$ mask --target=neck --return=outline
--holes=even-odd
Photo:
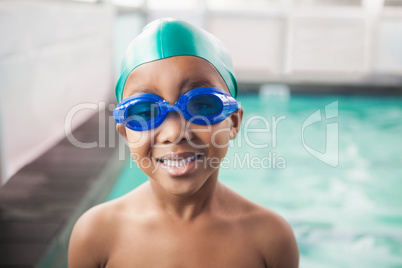
[[[213,205],[217,202],[217,193],[222,190],[222,185],[218,181],[218,169],[207,180],[196,192],[188,195],[176,195],[168,192],[150,178],[150,186],[151,195],[158,209],[161,209],[169,215],[182,220],[190,221],[203,214],[208,212]]]

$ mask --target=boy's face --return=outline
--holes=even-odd
[[[147,174],[152,185],[160,191],[165,191],[173,195],[188,196],[198,192],[202,187],[206,188],[209,181],[213,181],[217,179],[219,164],[226,154],[230,139],[234,139],[239,131],[243,112],[241,108],[221,122],[213,125],[199,125],[191,123],[184,119],[182,115],[177,112],[170,112],[162,124],[154,129],[143,131],[134,131],[125,127],[121,124],[116,125],[117,130],[128,142],[132,156],[137,165]],[[171,104],[176,103],[181,95],[192,89],[202,87],[213,87],[222,89],[229,92],[223,79],[212,65],[206,60],[192,56],[177,56],[144,64],[136,68],[127,79],[123,94],[123,99],[133,95],[144,93],[153,93],[160,96]],[[162,165],[161,158],[165,157],[178,160],[186,159],[195,154],[200,158],[186,164],[179,168]]]

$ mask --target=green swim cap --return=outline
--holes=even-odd
[[[123,90],[127,79],[130,73],[137,67],[145,63],[170,57],[187,55],[199,57],[205,59],[214,66],[225,82],[233,98],[237,96],[237,84],[234,73],[231,57],[220,41],[214,36],[206,31],[187,22],[170,18],[165,18],[156,20],[145,26],[143,30],[132,42],[127,49],[123,62],[121,74],[117,83],[115,91],[118,102],[122,101]]]

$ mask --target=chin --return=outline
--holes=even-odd
[[[171,194],[171,195],[183,197],[190,196],[194,195],[201,187],[180,185],[179,186],[171,187],[165,190]]]
[[[186,197],[191,196],[198,192],[202,186],[203,185],[196,185],[193,183],[189,184],[182,181],[177,182],[169,184],[170,185],[161,185],[164,190],[170,194],[175,196],[182,197]]]

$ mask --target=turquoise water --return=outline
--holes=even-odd
[[[221,169],[220,180],[225,184],[246,197],[279,213],[291,224],[298,242],[300,253],[300,267],[311,268],[320,267],[402,267],[402,141],[402,99],[390,98],[331,96],[320,97],[308,96],[293,96],[289,99],[268,99],[260,98],[256,95],[245,95],[238,98],[245,111],[243,122],[243,130],[232,144],[227,156],[228,160]],[[122,195],[147,179],[137,168],[131,168],[127,165],[110,194],[109,199]],[[308,125],[308,118],[317,118],[316,110],[321,110],[322,120]]]

